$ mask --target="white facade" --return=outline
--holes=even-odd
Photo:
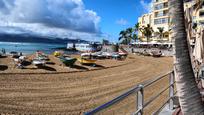
[[[94,51],[94,47],[91,46],[93,45],[86,43],[78,43],[80,44],[75,44],[75,46],[76,50],[84,52],[90,52]]]
[[[93,44],[85,43],[75,43],[77,44],[71,43],[67,43],[67,49],[73,49],[74,48],[79,51],[84,52],[92,52],[97,50],[97,48],[96,46],[95,48]]]
[[[74,43],[67,43],[67,49],[73,49],[74,47]]]

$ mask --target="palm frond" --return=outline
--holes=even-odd
[[[204,0],[196,0],[195,5],[193,6],[195,11],[197,12],[200,8],[201,9],[204,2]]]

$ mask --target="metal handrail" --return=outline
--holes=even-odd
[[[154,79],[149,81],[149,83],[144,84],[144,87],[147,87],[160,80],[163,78],[167,77],[167,75],[171,74],[173,71],[174,70],[170,71],[164,74],[165,75],[158,76],[158,77]]]
[[[158,112],[162,112],[161,111],[164,107],[166,104],[167,102],[168,104],[169,100],[173,97],[169,97],[161,107],[152,114],[154,115],[158,115],[160,113]]]
[[[98,107],[93,110],[86,113],[84,114],[87,115],[91,115],[97,112],[98,112],[103,109],[107,108],[116,103],[124,99],[130,95],[134,93],[139,91],[140,89],[140,87],[136,86],[135,87],[128,91],[119,96],[108,102]]]
[[[167,76],[172,74],[173,72],[174,71],[170,71],[165,74],[158,77],[152,80],[151,80],[141,83],[143,85],[138,85],[126,92],[110,101],[92,110],[83,114],[88,115],[92,115],[105,109],[121,101],[130,95],[134,93],[138,93],[137,95],[139,102],[137,102],[137,108],[136,112],[133,113],[135,114],[139,114],[137,113],[141,114],[143,113],[143,109],[147,106],[157,98],[168,89],[171,87],[173,87],[173,85],[175,82],[172,83],[172,80],[169,86],[165,88],[161,91],[157,95],[153,97],[144,104],[144,99],[143,90],[146,86],[147,87],[160,80],[163,78],[167,77]],[[170,96],[168,100],[165,104],[173,98],[171,97]]]
[[[152,114],[153,115],[158,115],[160,113],[158,112],[162,112],[161,111],[164,107],[170,100],[171,99],[173,98],[171,97],[169,97],[161,107]],[[177,92],[177,91],[173,94],[175,95]],[[174,83],[175,83],[175,82],[174,81]]]
[[[150,99],[144,104],[144,108],[152,102],[157,98],[163,93],[168,90],[171,85],[167,86],[169,87],[166,87],[155,96]]]

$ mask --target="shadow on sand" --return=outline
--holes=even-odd
[[[53,62],[46,62],[46,64],[51,65],[55,65],[55,63]]]
[[[7,58],[7,56],[0,56],[0,58]]]
[[[91,67],[97,67],[95,68],[105,69],[107,67],[97,64],[83,64],[83,65]]]
[[[4,65],[0,65],[0,71],[4,71],[8,69],[8,66]]]
[[[96,64],[91,66],[101,68],[103,69],[107,67],[100,65]]]
[[[72,68],[84,70],[90,70],[87,68],[82,66],[74,65],[70,68]]]
[[[48,66],[38,66],[38,69],[43,69],[49,71],[56,71],[56,69]]]
[[[27,61],[23,61],[22,64],[24,66],[28,66],[32,64],[31,62]]]

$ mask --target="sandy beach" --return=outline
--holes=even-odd
[[[75,67],[71,68],[67,67],[63,67],[60,61],[52,56],[48,56],[54,64],[46,64],[47,68],[37,69],[31,65],[27,66],[24,70],[14,68],[14,66],[11,57],[5,58],[0,58],[0,65],[8,65],[8,69],[3,70],[5,71],[0,71],[0,113],[7,114],[5,113],[14,114],[59,114],[78,115],[90,110],[110,100],[131,88],[139,83],[143,82],[150,79],[154,78],[171,70],[173,65],[172,62],[172,57],[163,57],[157,58],[134,55],[129,55],[125,61],[109,60],[101,60],[97,61],[97,67],[93,67],[81,65],[77,62]],[[147,98],[166,85],[168,85],[166,79],[164,79],[158,84],[153,87],[148,87],[145,91],[145,98]],[[152,110],[159,105],[159,103],[155,103],[148,108],[146,113],[152,112]],[[128,103],[134,104],[134,99],[133,102],[129,101],[125,102],[125,108],[128,112],[130,105]],[[160,98],[160,102],[165,99],[166,93],[164,96]],[[113,112],[109,112],[109,114],[117,114]],[[124,111],[120,114],[128,113]]]

